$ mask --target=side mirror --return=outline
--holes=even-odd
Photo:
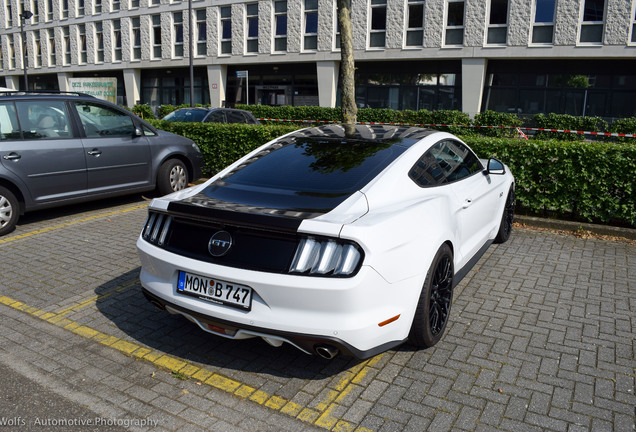
[[[140,127],[135,127],[134,134],[133,132],[133,137],[139,137],[143,136],[143,133]]]
[[[500,161],[494,158],[491,158],[488,161],[486,173],[484,174],[502,175],[506,173],[504,164]]]

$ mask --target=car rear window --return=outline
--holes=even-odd
[[[300,137],[283,144],[273,152],[269,149],[256,156],[249,163],[230,173],[222,181],[230,184],[289,191],[299,194],[330,197],[348,195],[360,189],[376,176],[401,154],[405,151],[405,147],[379,142],[356,140],[346,140]]]

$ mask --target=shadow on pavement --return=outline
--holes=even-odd
[[[326,360],[318,356],[312,356],[305,354],[288,344],[283,344],[280,348],[272,347],[259,338],[243,340],[231,340],[207,333],[180,315],[174,315],[156,308],[147,301],[141,291],[141,286],[138,281],[139,267],[101,285],[94,291],[99,297],[96,303],[97,309],[107,318],[132,339],[153,349],[185,360],[203,365],[207,369],[232,377],[237,375],[242,382],[260,387],[263,380],[271,380],[284,385],[288,379],[294,378],[305,380],[319,380],[331,377],[358,364],[359,360],[350,357],[338,356],[332,360]],[[126,280],[138,282],[124,290],[102,297],[102,295],[116,290],[116,286],[124,286]],[[258,377],[247,378],[240,373],[259,373]]]

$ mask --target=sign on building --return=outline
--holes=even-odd
[[[100,99],[108,101],[115,104],[117,100],[117,78],[82,77],[78,78],[69,78],[70,91],[77,92],[82,92]]]

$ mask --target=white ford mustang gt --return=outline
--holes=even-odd
[[[149,215],[137,243],[142,264],[141,279],[144,294],[155,306],[182,315],[209,333],[232,339],[260,337],[275,347],[287,342],[305,352],[331,358],[340,353],[364,359],[408,341],[419,347],[431,347],[439,341],[449,320],[453,289],[493,242],[505,242],[510,235],[514,210],[514,179],[507,167],[495,159],[481,161],[463,141],[448,133],[409,127],[357,125],[353,134],[336,125],[299,130],[273,140],[250,153],[203,184],[151,201]]]

